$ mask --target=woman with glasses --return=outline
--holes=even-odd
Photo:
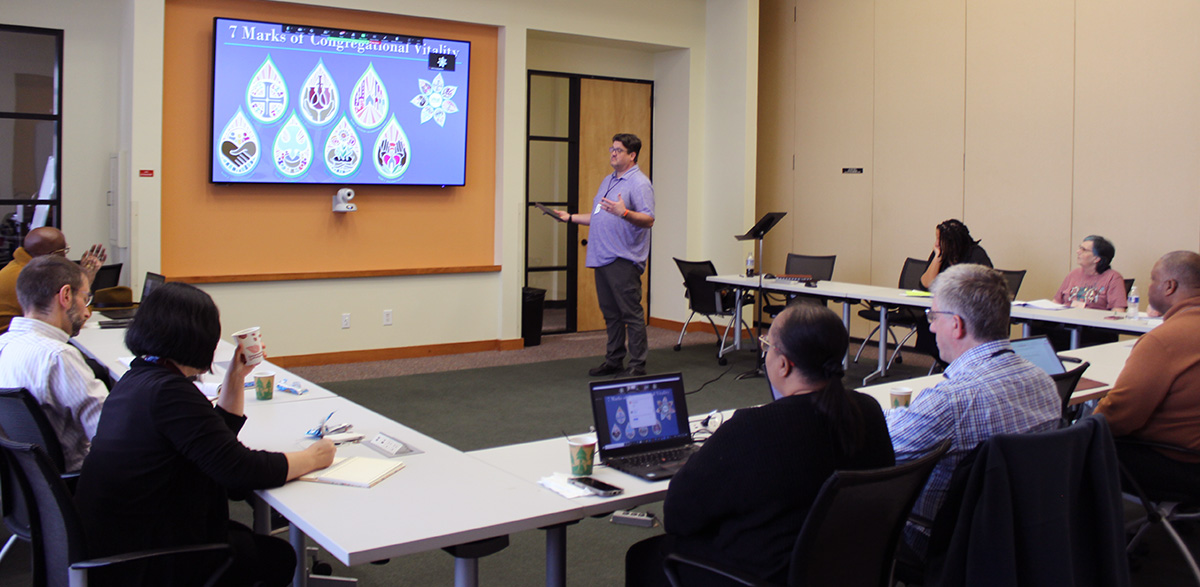
[[[676,552],[701,558],[780,584],[786,583],[791,552],[809,510],[823,484],[835,470],[880,468],[894,465],[893,450],[880,405],[875,399],[843,388],[843,364],[849,337],[839,316],[822,305],[792,304],[775,319],[768,334],[762,339],[768,384],[774,401],[760,407],[740,409],[712,435],[671,481],[664,506],[665,535],[635,544],[626,556],[626,586],[667,585],[660,563],[667,553]]]
[[[1115,247],[1110,241],[1099,235],[1089,235],[1082,240],[1075,253],[1078,266],[1065,277],[1053,300],[1066,306],[1109,310],[1126,308],[1127,304],[1123,276],[1110,267],[1115,254]]]
[[[89,455],[84,462],[76,494],[92,555],[99,556],[157,548],[224,542],[232,546],[233,562],[218,585],[282,585],[290,583],[297,560],[287,541],[253,533],[246,527],[229,520],[228,494],[273,487],[331,463],[336,449],[329,440],[320,440],[301,451],[282,453],[252,450],[239,443],[237,435],[244,423],[244,379],[252,369],[238,352],[229,366],[215,405],[192,383],[197,376],[210,370],[221,329],[217,307],[205,292],[183,283],[168,283],[153,290],[140,307],[125,337],[126,346],[138,357],[108,396]],[[184,564],[196,561],[184,559],[171,564],[134,566],[109,580],[118,585],[192,585],[199,574]]]

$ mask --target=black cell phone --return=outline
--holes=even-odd
[[[569,480],[571,484],[590,490],[594,495],[606,497],[618,495],[623,493],[623,489],[619,487],[597,480],[591,477],[576,477]]]

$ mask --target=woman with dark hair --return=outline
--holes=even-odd
[[[824,306],[800,303],[791,305],[778,316],[762,341],[765,352],[765,369],[774,401],[760,407],[740,409],[712,435],[671,481],[664,507],[665,535],[635,544],[626,556],[626,585],[666,585],[660,559],[672,551],[703,558],[782,584],[786,582],[792,548],[811,506],[822,485],[835,470],[880,468],[894,465],[894,455],[881,407],[873,398],[843,388],[843,362],[849,337],[839,317]]]
[[[979,240],[972,239],[967,225],[956,219],[948,219],[935,227],[935,241],[926,272],[921,276],[921,282],[925,289],[929,287],[940,272],[960,263],[970,263],[993,267],[992,263],[986,251],[979,245]]]
[[[1060,304],[1072,306],[1106,310],[1123,309],[1127,307],[1127,302],[1123,276],[1111,268],[1112,259],[1115,255],[1115,248],[1111,242],[1099,235],[1089,235],[1083,239],[1076,251],[1076,260],[1079,267],[1073,270],[1066,276],[1056,294],[1054,300]]]
[[[252,533],[248,528],[229,520],[228,493],[274,487],[331,463],[336,449],[328,440],[320,440],[302,451],[283,453],[250,450],[236,438],[246,419],[243,411],[245,378],[252,369],[242,354],[235,352],[214,406],[193,383],[196,376],[209,371],[221,332],[218,308],[206,293],[187,284],[169,283],[155,289],[142,304],[125,336],[126,346],[137,356],[128,372],[115,385],[104,407],[89,455],[84,462],[76,494],[92,555],[99,556],[165,547],[222,542],[231,544],[235,558],[219,585],[284,585],[290,583],[297,560],[287,541]],[[136,565],[104,578],[116,585],[198,585],[197,571],[180,560],[169,564]]]

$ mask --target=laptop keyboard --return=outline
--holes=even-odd
[[[686,446],[645,453],[614,459],[614,461],[622,465],[630,467],[647,467],[680,461],[684,459],[694,451],[694,447],[690,446]]]

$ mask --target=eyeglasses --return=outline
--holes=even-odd
[[[758,339],[763,356],[765,357],[767,353],[773,346],[770,342],[765,335],[760,335]]]
[[[90,306],[92,303],[94,298],[93,294],[89,292],[86,298],[86,300],[85,305]]]
[[[609,150],[610,153],[625,153],[629,152],[626,149],[614,147],[610,147]]]
[[[936,315],[942,314],[946,315],[955,316],[959,316],[953,312],[939,311],[934,311],[931,309],[926,309],[925,311],[927,322],[932,323],[936,319]]]
[[[56,255],[66,257],[70,250],[70,246],[65,247],[51,252],[50,255]]]

